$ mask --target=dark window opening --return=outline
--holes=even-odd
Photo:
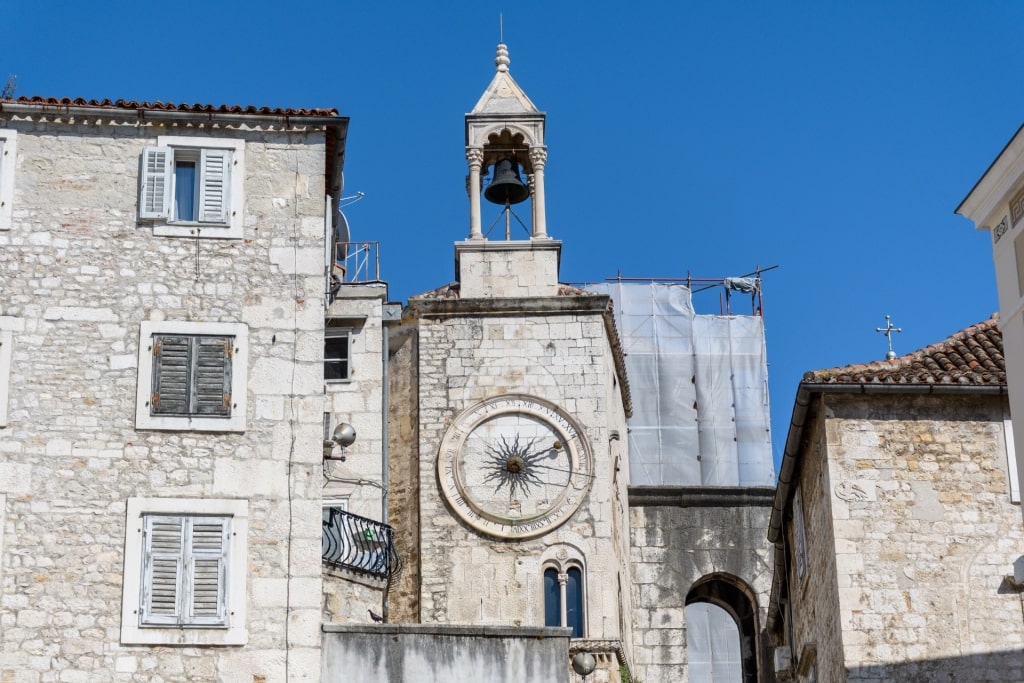
[[[350,348],[350,333],[346,330],[333,330],[327,329],[324,345],[324,380],[328,382],[348,381],[351,377]]]

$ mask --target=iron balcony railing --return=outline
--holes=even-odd
[[[388,525],[350,513],[340,508],[331,507],[324,510],[322,542],[322,559],[327,564],[382,578],[396,574],[400,567],[400,563],[393,539],[394,529]]]

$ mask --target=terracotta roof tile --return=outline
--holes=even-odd
[[[285,109],[244,105],[178,104],[158,101],[152,102],[142,102],[120,99],[113,101],[109,99],[97,100],[89,100],[82,98],[51,98],[39,96],[21,96],[14,99],[1,99],[0,106],[5,102],[34,105],[88,107],[144,111],[142,110],[191,112],[200,113],[221,113],[278,116],[293,116],[338,117],[338,110],[331,108],[289,108]]]
[[[803,377],[803,384],[893,384],[916,385],[940,384],[977,385],[1006,385],[1006,371],[1001,332],[998,327],[998,315],[969,327],[940,342],[896,359],[808,372]]]

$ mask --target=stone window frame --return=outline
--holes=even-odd
[[[140,324],[140,330],[135,427],[142,430],[229,432],[242,432],[246,430],[248,357],[248,326],[243,323],[188,322],[182,321],[145,321]],[[231,361],[231,414],[226,417],[210,417],[191,415],[151,415],[150,403],[153,392],[153,335],[168,334],[195,336],[226,336],[235,338]]]
[[[333,326],[329,326],[325,328],[324,337],[324,382],[328,384],[341,384],[351,382],[353,374],[353,336],[354,331],[352,327]],[[346,355],[344,361],[344,365],[345,369],[344,376],[337,378],[327,378],[327,368],[329,361],[327,357],[327,347],[330,340],[345,339],[344,346],[346,350]]]
[[[246,587],[249,502],[245,499],[197,499],[132,497],[128,499],[125,533],[120,643],[124,645],[246,645],[248,638],[246,624],[247,592]],[[143,531],[146,517],[153,515],[172,515],[176,516],[230,518],[231,527],[225,575],[226,623],[222,625],[183,626],[176,624],[149,624],[144,626],[141,619],[144,581],[144,559],[145,543]]]
[[[0,129],[0,230],[11,230],[13,219],[14,178],[17,160],[17,131],[10,129]]]
[[[586,565],[583,554],[576,547],[565,545],[558,545],[546,550],[541,559],[539,588],[540,594],[540,604],[542,609],[541,622],[546,625],[546,610],[545,573],[549,570],[553,570],[560,574],[567,575],[570,569],[578,570],[580,575],[580,603],[582,634],[572,638],[587,638],[589,633],[588,624],[588,583]],[[562,613],[561,605],[559,609],[563,621],[567,621],[567,613]]]
[[[0,428],[6,427],[8,422],[8,406],[10,398],[10,378],[13,362],[14,332],[24,332],[24,319],[8,316],[0,316]]]
[[[146,146],[140,157],[138,209],[140,223],[153,225],[153,235],[165,236],[225,239],[242,239],[244,235],[245,140],[237,138],[198,136],[175,136],[163,135],[158,137],[156,146]],[[222,188],[227,216],[225,221],[178,221],[174,219],[173,207],[174,189],[174,159],[179,154],[195,157],[209,151],[226,152],[228,157],[226,186]],[[154,191],[163,197],[156,205],[147,210],[144,198],[147,188],[154,182],[158,183]],[[151,176],[149,164],[152,160],[160,167]]]
[[[794,556],[797,578],[802,579],[807,573],[807,551],[806,526],[802,500],[801,488],[797,486],[792,499],[792,512],[794,547]]]

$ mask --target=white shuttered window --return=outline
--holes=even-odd
[[[180,645],[244,645],[247,641],[248,500],[242,499],[173,498],[133,498],[127,500],[121,616],[120,644]]]
[[[146,515],[144,519],[143,568],[140,626],[169,626],[227,627],[227,569],[229,558],[231,517],[219,517],[166,515]]]
[[[179,149],[164,147],[149,147],[144,150],[142,165],[142,188],[140,200],[140,218],[144,220],[162,219],[178,223],[198,222],[223,225],[228,223],[230,190],[231,150],[195,149]]]
[[[242,238],[242,194],[244,174],[244,142],[240,140],[176,136],[159,136],[158,145],[144,148],[140,161],[139,192],[139,220],[153,225],[155,235],[225,238]]]

